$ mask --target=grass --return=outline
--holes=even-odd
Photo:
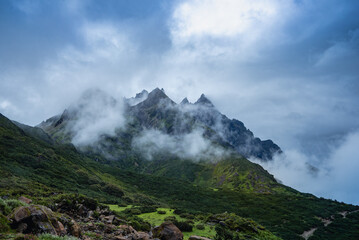
[[[78,240],[78,238],[70,236],[66,236],[62,237],[49,234],[41,234],[40,236],[39,234],[38,240]]]
[[[148,222],[152,225],[150,226],[157,226],[165,222],[165,218],[172,216],[176,217],[176,219],[180,221],[184,221],[188,219],[186,219],[181,217],[177,214],[174,214],[174,209],[166,208],[157,208],[157,211],[164,211],[167,213],[163,214],[159,214],[158,212],[144,213],[137,216]]]
[[[216,232],[214,228],[214,226],[205,225],[205,229],[201,230],[194,227],[192,232],[183,232],[184,238],[185,240],[189,238],[189,237],[193,235],[205,237],[213,239],[216,234]]]
[[[30,137],[0,114],[0,196],[8,196],[15,199],[22,195],[28,196],[36,204],[49,205],[49,198],[53,198],[54,193],[79,193],[95,199],[99,202],[110,204],[129,204],[133,206],[119,207],[117,211],[123,211],[134,206],[140,206],[153,207],[164,206],[178,209],[190,214],[211,214],[227,212],[232,212],[240,216],[252,219],[284,239],[300,239],[299,234],[321,223],[318,217],[327,218],[338,212],[358,210],[359,207],[315,197],[309,194],[303,194],[277,184],[271,185],[272,179],[266,174],[261,174],[268,177],[262,179],[263,187],[254,181],[263,170],[252,165],[243,159],[235,159],[217,164],[215,171],[210,167],[203,165],[195,165],[189,162],[165,161],[165,155],[162,163],[166,163],[167,177],[151,174],[128,171],[102,162],[90,154],[86,155],[79,153],[72,145],[52,145]],[[330,230],[341,233],[348,227],[355,229],[359,221],[356,217],[347,222],[349,226],[334,224],[330,225]],[[174,212],[164,214],[153,213],[141,216],[150,218],[151,225],[159,224],[158,219],[163,219]],[[250,189],[265,190],[269,187],[276,190],[265,194],[253,192],[246,189],[247,183]],[[159,161],[153,161],[153,170],[163,171],[164,165]],[[8,204],[0,200],[0,208],[6,213],[12,210]],[[196,176],[196,172],[201,173],[198,182],[186,177],[181,181],[182,173],[186,176]],[[248,172],[253,172],[250,179],[245,181],[240,177]],[[347,231],[346,237],[357,239],[357,234]],[[325,238],[326,232],[318,230],[316,236]],[[222,176],[226,177],[222,185],[217,187],[216,185]],[[17,202],[12,202],[10,206],[15,206]],[[331,239],[343,239],[339,236]],[[137,221],[139,226],[144,223]]]
[[[157,208],[156,212],[145,213],[137,215],[140,218],[145,221],[150,223],[152,227],[158,226],[164,222],[166,218],[170,217],[174,217],[179,221],[186,221],[191,219],[184,218],[179,215],[174,213],[175,210],[170,208]],[[214,227],[207,224],[202,221],[194,220],[192,220],[194,224],[193,229],[193,231],[189,232],[183,232],[184,238],[185,240],[189,238],[190,236],[195,235],[199,236],[212,238],[214,237],[216,233]],[[118,211],[120,212],[133,207],[134,206],[130,205],[124,207],[120,207],[116,205],[108,205],[112,211]],[[203,224],[204,225],[204,229],[198,229],[195,227],[199,224]],[[160,214],[161,211],[166,213],[164,214]]]
[[[134,207],[133,205],[129,205],[122,207],[119,206],[114,204],[110,204],[108,205],[111,211],[115,211],[120,212],[130,208]]]

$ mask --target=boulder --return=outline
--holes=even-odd
[[[153,236],[154,238],[158,238],[161,240],[183,240],[183,235],[182,233],[173,223],[169,222],[164,222],[166,223],[162,223],[160,226],[156,227],[152,230]]]
[[[131,235],[129,234],[137,235],[138,233],[132,226],[126,225],[121,225],[117,227],[119,228],[120,232],[121,230],[122,235]]]
[[[124,236],[116,236],[112,239],[115,240],[128,240],[128,238]]]
[[[63,224],[59,221],[56,221],[58,222],[54,225],[56,232],[59,233],[57,234],[62,236],[66,235],[67,232]]]
[[[134,236],[133,237],[134,240],[148,240],[152,239],[150,235],[148,233],[142,232],[138,232],[138,234]]]
[[[44,206],[40,205],[30,205],[16,208],[13,213],[9,217],[11,223],[11,227],[21,233],[27,234],[29,233],[33,234],[48,233],[55,235],[63,236],[69,233],[74,236],[79,237],[81,236],[81,230],[78,224],[70,217],[65,214],[61,214],[55,213],[50,209]]]
[[[212,240],[209,238],[203,237],[194,235],[192,236],[190,236],[188,240]]]
[[[76,222],[76,221],[72,219],[70,223],[70,229],[71,235],[75,236],[76,237],[80,237],[81,235],[81,230],[79,226]]]
[[[104,217],[104,221],[105,220],[107,224],[112,224],[115,217],[114,215],[112,215]]]
[[[35,234],[40,233],[61,234],[56,232],[56,227],[58,227],[58,223],[57,219],[52,211],[48,208],[44,206],[38,205],[32,205],[28,206],[23,206],[15,209],[12,215],[11,213],[10,219],[12,222],[12,227],[23,233],[33,233]]]

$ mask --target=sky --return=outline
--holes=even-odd
[[[203,92],[220,111],[229,117],[240,120],[261,139],[271,139],[281,147],[286,154],[263,166],[284,183],[302,191],[341,201],[359,204],[359,175],[355,174],[359,166],[359,155],[356,149],[359,143],[359,0],[200,0],[186,1],[138,0],[124,1],[58,0],[52,1],[30,0],[1,0],[0,5],[0,112],[11,119],[30,125],[35,125],[52,116],[60,113],[89,88],[99,87],[116,98],[130,97],[144,89],[164,88],[167,95],[179,103],[185,96],[193,103]],[[316,167],[318,171],[308,171],[308,165]]]

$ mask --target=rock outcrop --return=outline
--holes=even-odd
[[[155,238],[159,238],[161,240],[181,240],[183,239],[183,235],[182,233],[173,223],[169,222],[164,222],[166,223],[163,223],[159,226],[154,228],[152,231],[153,235]]]
[[[62,236],[68,233],[75,236],[80,237],[81,233],[80,229],[75,221],[71,218],[59,215],[53,212],[51,209],[41,205],[31,205],[29,206],[23,206],[15,209],[8,219],[10,219],[12,228],[16,229],[20,233],[30,233],[34,234],[45,233]]]

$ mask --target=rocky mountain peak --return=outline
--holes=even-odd
[[[151,106],[158,104],[160,101],[167,100],[171,102],[174,102],[165,94],[163,89],[155,88],[155,89],[151,91],[148,95],[147,99],[139,104],[143,105],[142,104],[146,106]]]
[[[202,93],[200,97],[195,103],[195,104],[200,105],[202,105],[210,107],[214,107],[214,106],[210,100],[203,94]]]
[[[157,103],[162,99],[169,99],[169,97],[164,93],[163,89],[161,90],[158,88],[156,88],[149,93],[146,101],[151,101],[153,103]]]
[[[125,101],[127,101],[127,103],[131,106],[137,105],[139,103],[147,99],[147,98],[149,94],[147,90],[142,90],[141,92],[137,93],[135,97],[133,97],[126,99],[125,97]]]
[[[141,92],[136,94],[135,98],[137,99],[141,99],[147,97],[149,93],[148,92],[147,90],[142,90]]]
[[[186,96],[181,102],[180,105],[183,105],[190,104],[189,100],[188,100]]]

